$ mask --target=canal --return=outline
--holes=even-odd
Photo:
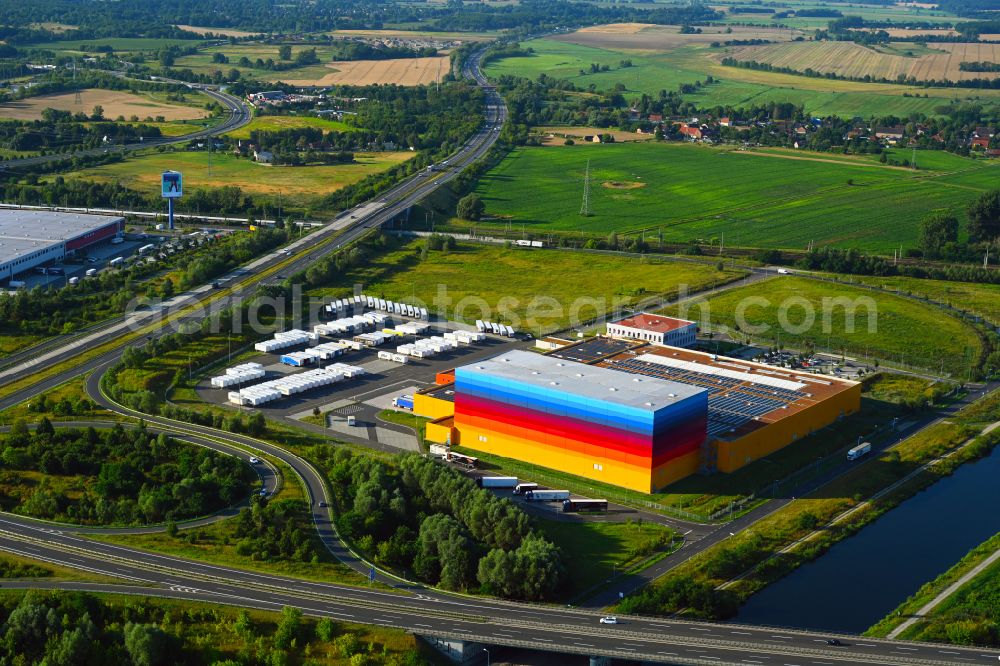
[[[737,622],[856,633],[864,631],[894,609],[921,586],[952,566],[973,548],[1000,531],[1000,461],[1000,446],[987,458],[965,465],[864,528],[857,534],[837,544],[815,561],[805,565],[750,598],[736,618]]]

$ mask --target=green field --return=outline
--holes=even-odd
[[[611,579],[613,575],[621,575],[647,558],[667,549],[675,533],[667,527],[652,522],[613,522],[579,521],[565,522],[549,520],[538,520],[539,525],[543,534],[562,550],[568,573],[567,592],[563,598],[572,598]]]
[[[649,261],[615,256],[553,250],[506,249],[493,246],[461,246],[452,252],[432,251],[421,261],[419,241],[367,259],[364,267],[345,271],[330,285],[314,289],[308,295],[339,297],[351,293],[354,284],[362,284],[366,293],[408,303],[421,303],[430,310],[457,320],[472,322],[478,319],[503,320],[518,329],[542,333],[571,325],[575,319],[588,320],[617,308],[630,306],[645,298],[673,296],[683,284],[689,292],[742,277],[742,271],[717,271],[714,265],[683,262]]]
[[[916,247],[919,220],[933,210],[953,211],[963,218],[965,205],[984,191],[997,186],[998,164],[954,157],[930,159],[939,166],[954,165],[954,171],[919,171],[874,165],[870,161],[828,158],[825,153],[767,154],[687,144],[633,143],[519,148],[481,178],[476,192],[485,200],[487,216],[501,218],[490,222],[538,233],[553,231],[603,234],[644,229],[667,242],[709,241],[725,234],[725,245],[803,249],[810,243],[889,253],[900,246]],[[580,216],[585,170],[589,159],[591,172],[590,204],[592,216]]]
[[[292,45],[292,54],[293,60],[299,52],[314,48],[321,63],[282,71],[274,71],[243,66],[237,61],[246,56],[252,63],[259,58],[265,61],[271,59],[278,63],[282,62],[279,57],[280,44],[245,43],[234,45],[230,44],[208,47],[195,54],[176,58],[175,67],[188,68],[197,73],[208,74],[217,71],[227,72],[235,67],[245,76],[267,80],[319,78],[334,71],[324,64],[329,62],[335,49],[321,44]],[[212,62],[214,53],[222,53],[229,59],[229,63],[223,64]]]
[[[982,317],[995,325],[1000,325],[1000,285],[932,280],[903,277],[881,277],[851,276],[851,281],[897,291],[902,294],[922,297],[958,308]]]
[[[27,47],[51,50],[62,53],[75,54],[88,52],[93,53],[97,46],[110,46],[116,53],[143,51],[155,51],[172,46],[177,46],[181,47],[200,44],[199,40],[172,39],[166,38],[97,38],[95,39],[67,40],[57,40],[28,44]]]
[[[257,116],[248,124],[236,130],[229,132],[226,136],[235,139],[249,139],[252,131],[279,131],[288,129],[303,128],[307,127],[320,129],[326,132],[332,131],[343,132],[358,131],[356,127],[343,122],[311,116]]]
[[[599,90],[610,90],[619,82],[627,88],[626,96],[644,93],[655,96],[662,90],[675,91],[680,85],[703,81],[710,75],[720,80],[683,97],[701,108],[720,106],[746,107],[774,102],[789,102],[806,107],[807,112],[820,116],[835,115],[849,118],[858,115],[864,117],[894,115],[905,117],[912,113],[935,114],[935,108],[954,100],[980,99],[985,103],[1000,102],[1000,90],[967,90],[952,88],[931,88],[823,79],[722,66],[715,58],[721,51],[702,44],[686,44],[662,53],[653,53],[600,48],[547,39],[524,41],[521,46],[534,48],[534,55],[491,61],[486,69],[487,76],[514,75],[535,79],[542,73],[554,78],[565,79],[584,89],[593,84]],[[610,72],[589,73],[591,63],[610,66]],[[622,68],[618,65],[623,58],[631,59],[632,67]]]
[[[322,197],[374,174],[382,172],[412,157],[414,153],[404,152],[378,153],[357,153],[353,164],[291,167],[260,165],[247,158],[239,158],[226,153],[212,153],[211,158],[211,172],[209,176],[208,152],[178,152],[149,153],[120,162],[69,173],[64,177],[101,182],[118,182],[133,189],[150,193],[158,193],[160,174],[165,170],[171,169],[183,172],[185,190],[234,186],[258,198],[272,201],[277,208],[279,195],[284,206],[322,211]],[[184,210],[184,199],[180,199],[180,210]]]
[[[795,277],[786,276],[762,281],[730,290],[708,298],[699,313],[699,305],[692,305],[685,314],[711,323],[713,328],[724,327],[734,335],[746,334],[760,327],[752,336],[756,342],[777,342],[788,347],[801,349],[812,343],[818,348],[839,352],[845,349],[848,355],[945,372],[964,378],[970,363],[978,360],[981,344],[973,328],[939,309],[898,296]],[[828,305],[838,298],[851,299],[854,313],[853,329],[844,307]],[[742,322],[736,317],[743,307]],[[669,312],[678,313],[675,306]],[[788,325],[781,325],[782,317]]]

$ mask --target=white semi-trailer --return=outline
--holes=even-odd
[[[518,479],[515,477],[501,477],[481,477],[477,479],[477,485],[482,488],[515,488],[518,484]]]
[[[536,489],[525,492],[525,497],[527,501],[562,501],[570,499],[570,491],[566,490],[546,490]]]
[[[847,456],[848,460],[857,460],[870,452],[872,447],[871,442],[865,442],[849,450]]]

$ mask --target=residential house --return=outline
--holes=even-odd
[[[896,126],[876,128],[875,134],[876,138],[882,140],[891,145],[895,145],[898,141],[902,139],[904,132],[904,128],[897,124]]]
[[[264,164],[269,164],[273,163],[274,156],[272,152],[264,150],[255,150],[253,154],[253,158],[256,162]]]

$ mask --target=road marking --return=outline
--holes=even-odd
[[[593,645],[591,644],[578,643],[574,643],[574,645],[586,647],[593,647]]]
[[[635,647],[644,647],[644,645],[643,644],[639,644],[623,643],[623,645],[629,645]]]
[[[734,634],[743,635],[751,635],[751,632],[731,631],[730,633]]]
[[[537,641],[548,642],[553,642],[553,640],[552,639],[538,638],[533,639]]]
[[[743,659],[745,660],[740,660],[744,663],[757,664],[761,664],[764,662],[749,660]]]
[[[945,654],[960,654],[959,652],[951,651],[939,650],[940,653]]]
[[[701,658],[705,659],[714,660],[720,660],[722,659],[718,657],[706,656],[702,656]]]
[[[664,627],[668,628],[672,626],[672,625],[667,624],[655,623],[649,623],[651,626]],[[664,653],[667,654],[675,654],[673,653]]]
[[[775,638],[788,640],[792,638],[793,637],[788,636],[776,635],[771,635],[772,638]]]
[[[911,651],[917,651],[917,649],[915,648],[911,648],[899,646],[898,649],[902,650]]]
[[[857,646],[872,647],[876,647],[876,644],[858,643],[853,644]]]
[[[710,629],[706,628],[691,627],[692,630],[699,631],[707,632],[711,631]]]
[[[662,652],[657,652],[657,654],[665,655],[670,656],[677,656],[678,654],[679,653],[668,652],[664,652],[660,651]]]
[[[620,650],[627,651],[635,651],[635,648],[627,647],[621,647]]]
[[[415,623],[415,626],[420,626],[422,627],[431,628],[431,625]]]

